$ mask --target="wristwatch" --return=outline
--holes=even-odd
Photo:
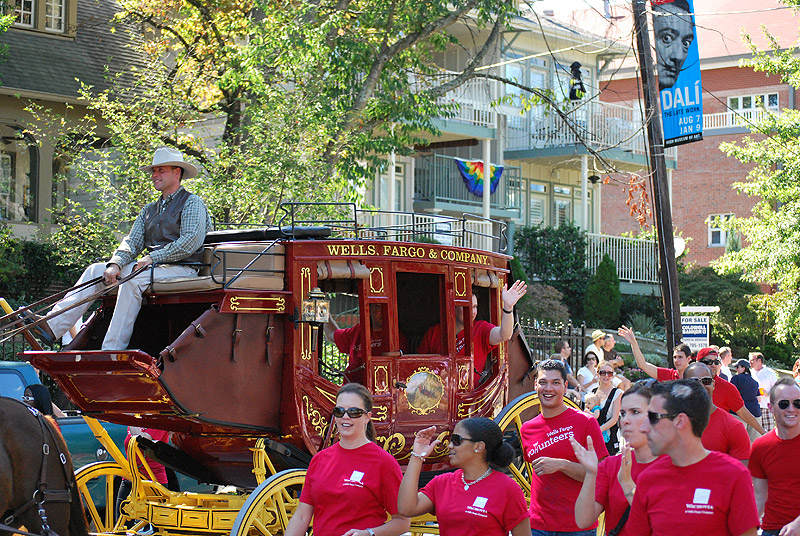
[[[373,529],[372,528],[368,528],[366,529],[369,535],[370,536],[375,536],[375,533]]]

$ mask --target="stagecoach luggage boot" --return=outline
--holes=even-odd
[[[146,270],[119,286],[115,311],[102,344],[102,349],[107,351],[127,349],[133,330],[135,321],[141,308],[142,294],[150,284],[151,278],[150,270]],[[49,319],[48,324],[54,335],[59,338],[81,319],[92,303],[88,302]],[[67,295],[52,308],[51,315],[97,293],[105,287],[101,282]],[[193,276],[197,273],[194,267],[177,265],[160,265],[152,268],[154,279],[162,279]],[[76,284],[80,284],[103,275],[106,268],[106,263],[95,263],[86,268]],[[120,277],[127,277],[136,265],[132,263],[123,268]]]

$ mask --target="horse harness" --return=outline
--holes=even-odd
[[[37,418],[42,432],[42,462],[39,475],[39,483],[30,500],[9,515],[5,516],[0,524],[0,529],[27,536],[58,536],[58,534],[50,528],[45,509],[45,503],[70,503],[72,499],[72,485],[70,475],[68,470],[67,457],[60,449],[52,430],[46,425],[44,415],[36,409],[20,402]],[[67,490],[47,490],[47,468],[50,452],[50,445],[48,441],[48,436],[54,446],[64,473]],[[38,514],[42,523],[42,534],[38,535],[18,530],[10,526],[22,514],[34,506],[38,507]]]

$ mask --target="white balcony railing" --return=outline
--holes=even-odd
[[[507,145],[509,149],[547,148],[574,145],[584,143],[600,150],[614,148],[640,155],[645,155],[646,136],[642,126],[641,114],[637,109],[597,100],[563,103],[560,114],[545,105],[536,106],[521,115],[510,115],[508,120],[507,135]],[[676,158],[677,154],[675,147],[666,150],[667,158]]]
[[[615,264],[620,282],[657,284],[659,280],[658,269],[658,255],[655,241],[591,233],[587,234],[586,267],[594,274],[604,255],[608,254]]]
[[[447,93],[438,99],[438,104],[458,104],[455,116],[446,119],[489,128],[496,128],[497,122],[497,111],[490,104],[497,99],[498,84],[496,81],[481,79],[471,79],[454,90]],[[430,78],[418,78],[412,81],[413,91],[423,91],[447,83],[456,77],[458,73],[446,72],[438,76]]]
[[[749,128],[763,120],[769,113],[781,113],[777,110],[752,109],[750,110],[743,110],[735,111],[731,110],[724,112],[708,114],[703,114],[703,126],[704,130],[709,130],[717,128],[725,128],[736,127]]]

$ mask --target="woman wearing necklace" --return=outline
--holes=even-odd
[[[339,434],[339,442],[319,452],[312,458],[302,490],[299,505],[286,530],[285,536],[304,536],[313,516],[314,520],[314,534],[320,536],[398,536],[408,530],[411,521],[401,515],[397,515],[397,494],[402,475],[398,462],[389,454],[373,442],[374,430],[371,420],[372,394],[360,384],[351,383],[343,386],[338,393],[333,413]]]
[[[449,462],[457,471],[438,475],[418,492],[419,477],[424,458],[431,453],[438,443],[435,426],[418,431],[412,450],[411,457],[401,484],[398,499],[398,509],[401,514],[410,517],[432,512],[436,514],[441,536],[505,536],[510,532],[515,536],[530,536],[531,532],[526,502],[519,485],[503,473],[494,469],[508,466],[514,456],[513,447],[503,442],[503,433],[492,420],[485,418],[470,418],[461,421],[456,425],[450,439]]]
[[[605,534],[613,536],[630,534],[625,531],[625,525],[635,490],[635,482],[641,472],[656,458],[649,448],[646,435],[639,431],[642,424],[648,417],[648,407],[651,396],[649,389],[640,385],[633,385],[622,397],[620,416],[621,431],[626,443],[621,454],[607,457],[599,463],[591,443],[586,450],[572,438],[571,442],[577,458],[586,470],[586,475],[575,506],[575,522],[580,527],[591,527],[601,513],[605,512]]]

